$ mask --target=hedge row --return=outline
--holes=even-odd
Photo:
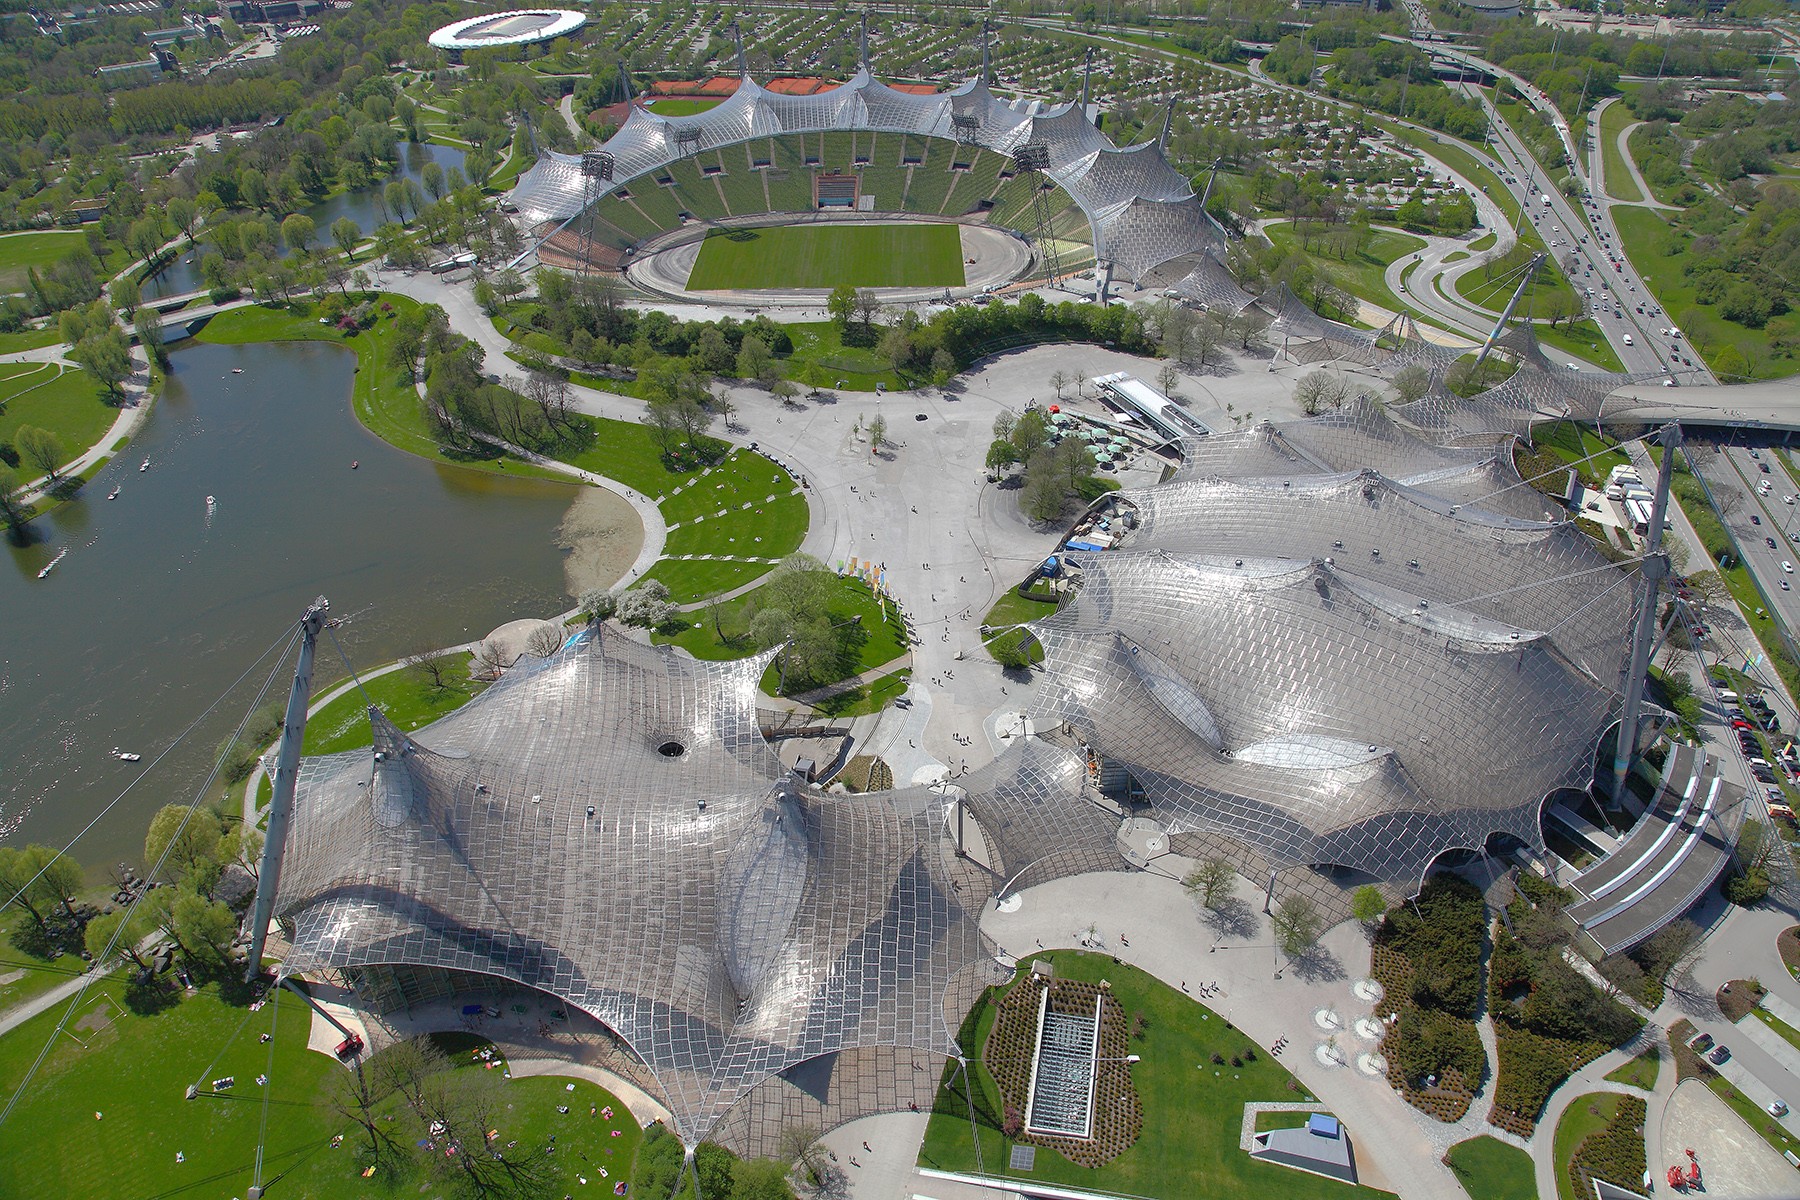
[[[1617,1098],[1616,1111],[1605,1127],[1582,1141],[1572,1154],[1568,1166],[1568,1178],[1575,1195],[1586,1196],[1595,1194],[1592,1180],[1598,1179],[1635,1191],[1647,1170],[1647,1156],[1644,1135],[1647,1107],[1645,1100],[1637,1096],[1622,1095]]]

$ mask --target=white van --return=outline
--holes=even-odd
[[[1740,699],[1739,694],[1734,690],[1727,688],[1722,688],[1718,690],[1717,695],[1721,703],[1732,705],[1738,704]]]
[[[1626,346],[1634,346],[1635,344],[1633,337],[1629,334],[1625,334],[1623,337],[1623,341]]]

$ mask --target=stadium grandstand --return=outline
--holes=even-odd
[[[945,92],[905,91],[876,81],[864,67],[847,83],[806,94],[770,90],[743,73],[729,99],[697,115],[668,118],[634,105],[623,125],[589,159],[604,162],[605,182],[583,175],[582,156],[548,152],[521,177],[509,200],[521,223],[539,238],[539,258],[562,265],[616,267],[642,242],[686,225],[784,213],[846,212],[900,214],[989,223],[1036,237],[1036,191],[1048,191],[1049,235],[1066,270],[1098,262],[1107,273],[1142,286],[1174,283],[1200,268],[1224,243],[1186,178],[1167,163],[1161,138],[1130,147],[1113,147],[1080,105],[1004,100],[990,92],[984,75]],[[1040,173],[1020,169],[1016,155],[1022,147],[1041,148],[1048,166]]]

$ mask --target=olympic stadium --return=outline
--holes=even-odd
[[[458,56],[465,51],[489,48],[526,45],[549,41],[575,33],[587,23],[585,14],[570,10],[545,9],[541,10],[521,10],[466,18],[436,29],[427,40],[432,47]]]
[[[636,105],[613,137],[586,155],[546,153],[520,180],[509,198],[521,224],[540,237],[539,261],[624,272],[637,284],[659,294],[681,294],[708,233],[798,222],[943,223],[959,226],[965,275],[918,291],[963,295],[995,287],[1028,274],[1062,274],[1097,264],[1103,274],[1142,286],[1179,280],[1222,242],[1186,177],[1167,163],[1161,138],[1121,149],[1096,128],[1085,104],[1001,99],[981,77],[944,92],[905,90],[879,82],[864,69],[848,82],[813,94],[789,95],[763,88],[741,70],[736,92],[717,107],[690,117],[664,117]]]

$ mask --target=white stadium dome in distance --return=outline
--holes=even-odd
[[[463,51],[500,46],[522,45],[551,40],[574,32],[586,24],[585,14],[576,11],[553,9],[531,9],[478,16],[451,23],[433,32],[428,39],[431,46],[444,51]]]

